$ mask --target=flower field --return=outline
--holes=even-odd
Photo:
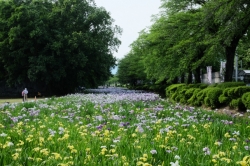
[[[240,114],[232,116],[228,116],[219,114],[214,111],[206,111],[189,107],[171,104],[166,100],[160,98],[157,94],[147,93],[125,93],[123,94],[77,94],[54,98],[54,97],[47,99],[16,104],[7,104],[0,106],[0,165],[16,166],[20,165],[31,166],[39,165],[68,166],[137,166],[207,166],[214,165],[221,166],[250,165],[250,129],[249,118]]]

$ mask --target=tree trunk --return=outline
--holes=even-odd
[[[180,83],[184,83],[185,81],[185,77],[182,73]]]
[[[250,10],[249,5],[247,5],[247,10],[246,8],[245,12],[248,12],[244,14],[244,18],[238,19],[241,21],[239,25],[238,24],[240,30],[237,31],[240,32],[235,34],[233,39],[230,44],[230,45],[225,47],[226,55],[226,65],[225,78],[225,82],[230,82],[232,81],[232,77],[234,68],[234,60],[236,49],[238,45],[239,41],[242,37],[246,33],[249,28],[250,24],[250,16],[249,18]],[[236,24],[235,26],[237,26]]]
[[[200,69],[200,67],[199,67],[195,69],[194,74],[195,79],[195,83],[201,83]]]
[[[179,80],[178,76],[177,78],[176,76],[172,82],[172,84],[177,84]]]
[[[238,44],[240,38],[236,38],[231,42],[230,46],[226,46],[225,48],[226,54],[226,64],[225,79],[224,81],[227,82],[231,82],[232,80],[233,73],[234,67],[234,60],[236,48]]]
[[[191,84],[192,82],[192,72],[191,71],[188,73],[187,84]]]

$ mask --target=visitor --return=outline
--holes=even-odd
[[[23,100],[23,102],[27,101],[27,97],[28,91],[26,87],[22,92]]]

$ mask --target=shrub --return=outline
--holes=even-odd
[[[172,96],[177,90],[183,86],[186,86],[186,84],[173,84],[169,86],[166,88],[166,96],[170,98],[172,98]]]
[[[204,89],[208,87],[208,84],[201,83],[199,87],[200,89]]]
[[[171,94],[170,100],[172,101],[176,101],[176,98],[178,94],[176,91],[172,96]]]
[[[241,99],[242,99],[242,101],[244,105],[247,109],[250,109],[250,92],[246,92],[248,93],[244,93]]]
[[[212,88],[210,87],[215,87],[219,84],[217,83],[213,83],[215,84],[211,84],[207,87]]]
[[[178,94],[177,98],[179,99],[180,103],[185,104],[187,103],[186,95],[185,95],[187,90],[189,89],[185,86],[183,87],[179,90],[176,92],[178,92],[177,96]]]
[[[220,106],[219,97],[222,93],[223,92],[221,88],[215,87],[213,88],[206,88],[208,89],[207,92],[207,96],[205,98],[205,105],[210,107],[213,108],[218,108]]]
[[[223,94],[222,93],[219,97],[219,102],[223,105],[228,105],[229,102],[230,104],[231,99]]]
[[[200,88],[194,88],[193,94],[192,95],[187,101],[187,103],[192,105],[193,106],[201,106],[201,104],[202,103],[198,102],[197,95],[201,90]]]
[[[250,92],[250,87],[248,86],[239,86],[241,87],[236,87],[234,91],[234,96],[238,97],[237,98],[241,97],[244,93],[249,92]]]
[[[231,87],[245,86],[247,85],[243,82],[225,82],[223,83],[217,84],[216,88],[217,87],[223,89]]]
[[[173,93],[171,97],[170,96],[171,101],[178,102],[184,102],[185,103],[182,99],[184,95],[186,88],[186,86],[179,86],[174,93]]]
[[[210,87],[206,88],[197,93],[196,97],[197,99],[197,104],[201,105],[204,104],[205,98],[206,96],[207,98],[207,92],[208,92],[210,88],[208,88]]]
[[[235,87],[229,87],[231,88],[226,88],[222,91],[224,92],[219,96],[219,102],[224,105],[228,105],[233,98],[232,99],[232,94],[234,91]]]
[[[193,96],[194,92],[197,88],[189,88],[191,89],[187,89],[185,93],[185,99],[188,100]]]
[[[193,96],[194,92],[197,88],[186,88],[188,87],[184,88],[184,86],[182,90],[181,89],[178,95],[180,99],[180,102],[184,104],[188,103],[188,100]]]
[[[204,105],[209,107],[210,105],[210,101],[208,97],[206,96],[204,99],[203,104],[204,102]]]
[[[208,84],[202,83],[198,83],[196,84],[189,84],[188,87],[191,88],[197,88],[204,89],[208,87]]]
[[[242,95],[249,92],[250,94],[250,87],[247,87],[245,83],[241,82],[226,82],[224,83],[209,85],[201,83],[199,84],[173,84],[166,88],[166,96],[171,100],[175,102],[180,102],[183,104],[189,104],[193,106],[200,106],[204,104],[206,106],[213,108],[217,108],[223,105],[227,105],[231,107],[232,108],[237,108],[240,110],[245,110],[247,106],[248,107],[250,108],[250,96],[248,100],[248,96],[243,96],[246,98],[241,98]]]
[[[227,92],[226,92],[228,97],[232,99],[235,98],[233,99],[237,98],[234,94],[235,88],[237,87],[232,87],[228,88]]]
[[[244,110],[245,112],[246,108],[245,105],[243,103],[241,98],[237,98],[239,99],[234,99],[230,102],[229,107],[230,105],[230,108],[241,110],[243,111]]]
[[[234,99],[242,98],[241,97],[242,95],[247,92],[250,92],[250,87],[245,86],[242,86],[238,87],[234,87],[226,88],[223,90],[223,94],[221,96],[220,94],[219,100],[221,104],[224,104],[229,105],[230,102]]]

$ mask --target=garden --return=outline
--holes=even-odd
[[[200,165],[205,166],[216,165],[221,166],[250,165],[250,135],[249,112],[230,115],[220,114],[214,109],[204,111],[198,107],[187,106],[171,102],[167,99],[163,99],[158,94],[150,93],[114,93],[110,94],[74,94],[61,97],[53,97],[42,100],[23,102],[25,103],[7,103],[0,106],[0,165],[23,165],[32,166],[36,165],[79,166],[85,165],[88,166],[100,165],[107,166],[178,166],[189,166]]]

